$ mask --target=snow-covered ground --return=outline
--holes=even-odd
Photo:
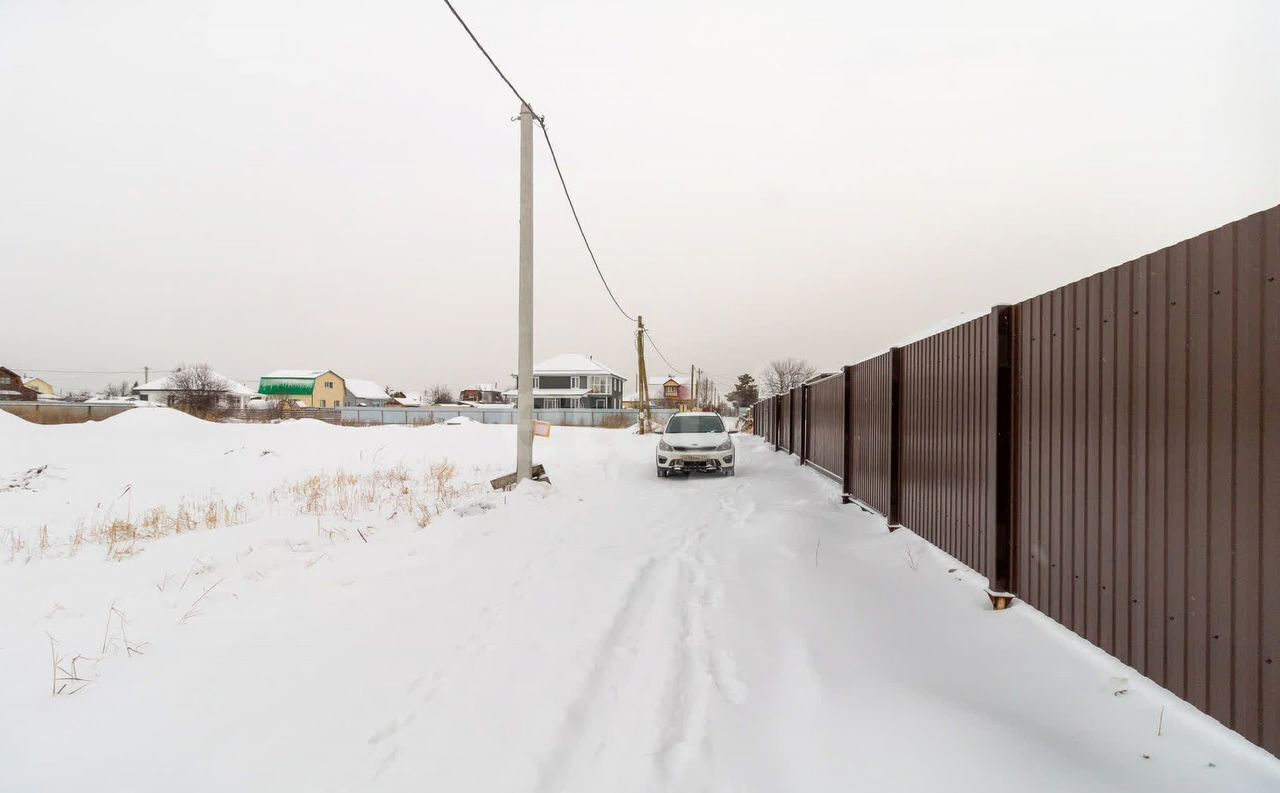
[[[0,412],[0,791],[823,791],[1280,791],[1280,762],[1025,606],[992,613],[978,577],[906,531],[888,534],[881,520],[838,502],[835,486],[751,437],[741,437],[737,478],[656,479],[651,438],[620,431],[558,428],[535,446],[553,481],[494,495],[482,483],[511,468],[513,427],[485,425],[343,428],[306,421],[272,425],[215,425],[152,409],[93,424],[36,427]]]

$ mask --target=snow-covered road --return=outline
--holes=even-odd
[[[52,470],[0,494],[0,532],[10,532],[0,576],[0,791],[846,791],[1180,791],[1280,789],[1280,763],[1025,606],[992,613],[978,577],[905,530],[889,534],[879,518],[838,502],[836,486],[751,437],[739,437],[739,476],[657,480],[652,468],[652,440],[619,431],[558,429],[536,449],[554,481],[501,495],[463,487],[423,529],[385,498],[373,510],[306,511],[267,490],[320,471],[374,472],[395,463],[420,467],[447,456],[464,480],[481,481],[505,469],[513,441],[509,427],[337,428],[307,422],[272,427],[207,425],[162,411],[138,411],[96,426],[37,428],[0,420],[0,482],[46,464]],[[148,541],[116,561],[88,543],[70,555],[73,527],[124,490],[137,499],[128,510],[210,494],[245,505],[243,519]],[[87,681],[79,693],[54,695],[52,654]],[[53,536],[46,549],[11,539],[45,522]]]

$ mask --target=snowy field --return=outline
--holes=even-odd
[[[1025,606],[992,613],[978,577],[906,531],[889,534],[880,519],[839,503],[835,486],[754,438],[739,436],[739,476],[658,480],[652,468],[653,439],[613,430],[557,428],[534,449],[553,481],[497,495],[483,483],[511,467],[514,428],[499,426],[341,428],[308,421],[269,425],[210,425],[167,410],[138,410],[95,424],[37,427],[0,412],[0,791],[262,791],[1036,791],[1280,791],[1280,762]]]

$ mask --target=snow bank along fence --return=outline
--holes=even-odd
[[[114,404],[106,405],[78,403],[35,402],[31,401],[0,401],[0,409],[37,424],[55,424],[76,423],[101,420],[135,408],[128,404]]]
[[[1280,754],[1280,281],[1280,206],[1100,273],[872,358],[753,406],[755,433],[842,484],[844,495],[886,516],[890,525],[908,527],[1069,628],[1274,753]]]

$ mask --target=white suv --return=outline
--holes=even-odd
[[[727,430],[720,415],[704,412],[677,413],[669,419],[658,443],[655,454],[657,475],[662,478],[673,472],[688,472],[692,471],[719,472],[727,476],[733,476],[735,471],[735,450],[730,434],[737,430]]]

